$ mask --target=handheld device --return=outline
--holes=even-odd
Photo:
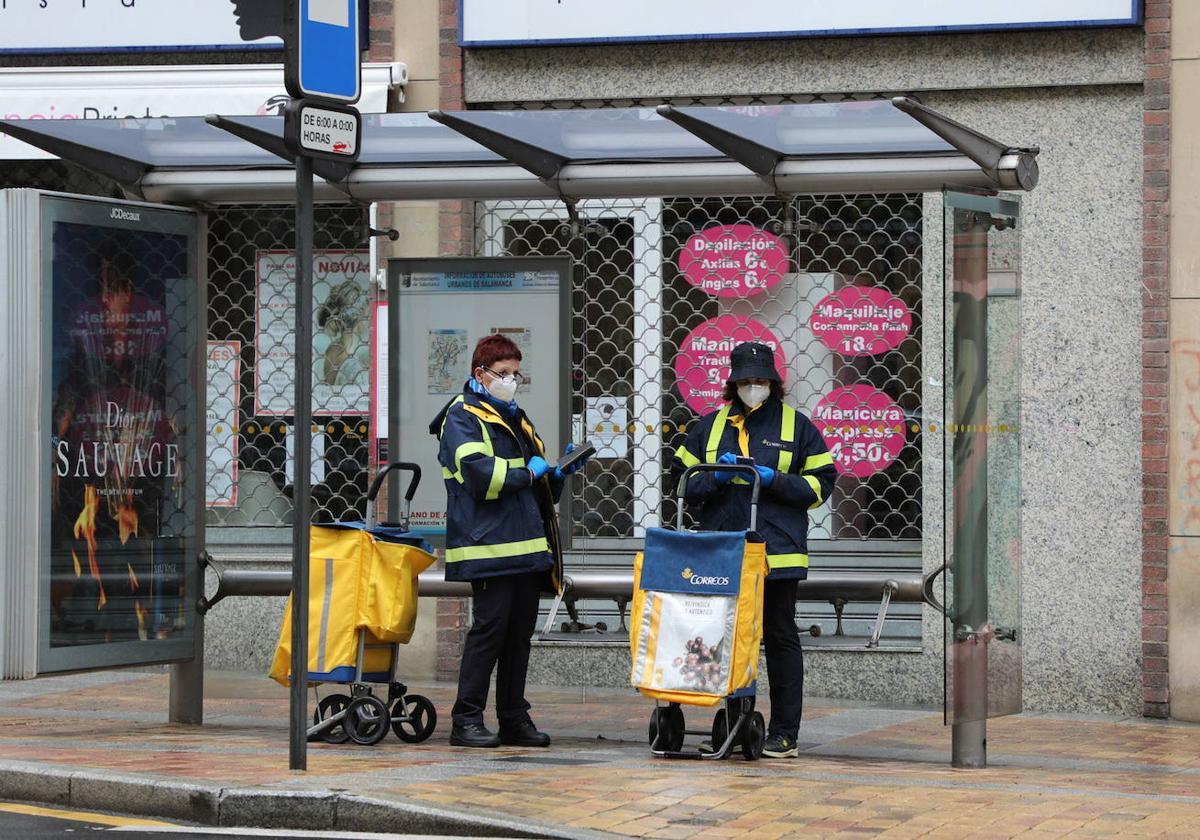
[[[561,470],[565,471],[574,464],[582,459],[588,458],[595,454],[596,450],[595,446],[589,441],[587,441],[560,457],[556,465]]]
[[[751,457],[739,455],[735,458],[735,463],[740,465],[755,467],[755,460]]]

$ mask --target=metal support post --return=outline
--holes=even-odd
[[[953,673],[952,766],[963,768],[983,768],[987,766],[986,729],[988,706],[988,643],[982,632],[988,621],[987,437],[984,432],[988,411],[987,323],[988,219],[974,211],[957,211],[954,219],[953,306],[954,410],[953,421],[953,624],[950,645]]]
[[[173,664],[170,669],[169,692],[169,722],[174,723],[198,725],[203,724],[204,614],[197,609],[192,617],[196,657],[190,661]],[[204,576],[202,571],[196,577],[199,581],[200,590],[203,591]]]
[[[295,770],[306,770],[306,736],[308,724],[306,681],[308,650],[309,530],[311,514],[311,445],[313,196],[312,159],[299,154],[295,160],[296,186],[296,216],[295,227],[296,255],[294,351],[295,373],[294,405],[292,572],[292,641],[289,731],[289,768]]]

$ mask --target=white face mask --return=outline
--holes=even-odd
[[[770,386],[758,384],[745,384],[738,386],[737,391],[739,398],[746,407],[752,409],[756,408],[767,399],[770,394]]]
[[[518,385],[518,381],[516,377],[511,375],[502,377],[495,377],[493,374],[491,384],[486,387],[490,394],[502,402],[510,402],[514,399]]]

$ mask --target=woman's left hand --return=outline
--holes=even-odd
[[[773,469],[764,465],[757,465],[756,463],[755,468],[759,475],[761,483],[764,487],[769,487],[775,479],[776,471]]]
[[[562,478],[573,474],[583,467],[590,459],[590,455],[573,462],[565,469],[555,468],[556,477]],[[568,443],[563,454],[568,454],[575,450],[574,443]]]

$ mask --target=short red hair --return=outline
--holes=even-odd
[[[522,360],[522,355],[520,349],[512,340],[501,334],[493,334],[480,339],[474,350],[471,363],[472,372],[480,367],[489,368],[501,361],[509,359]]]

